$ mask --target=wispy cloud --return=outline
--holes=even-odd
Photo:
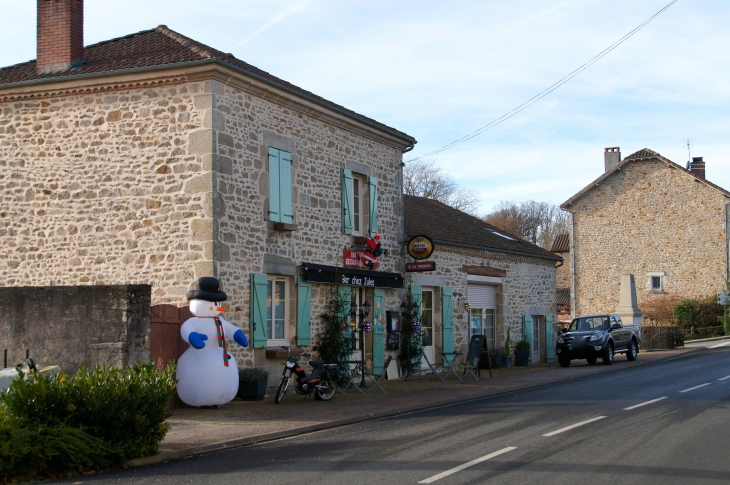
[[[307,7],[314,0],[306,0],[294,5],[277,15],[271,20],[260,27],[243,40],[235,45],[234,47],[239,47],[246,44],[263,32],[281,21],[285,18]]]

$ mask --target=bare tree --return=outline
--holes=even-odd
[[[492,212],[485,217],[485,221],[511,234],[527,240],[544,248],[549,249],[555,237],[559,234],[568,232],[568,214],[557,206],[546,202],[527,201],[519,203],[512,201],[501,201]]]
[[[477,205],[479,198],[477,194],[460,187],[451,176],[443,172],[441,168],[436,166],[434,162],[429,160],[419,160],[405,165],[403,176],[403,189],[405,194],[433,199],[469,214],[476,215],[478,210]]]

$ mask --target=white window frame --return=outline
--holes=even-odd
[[[352,197],[353,203],[353,229],[352,234],[362,236],[368,235],[369,229],[369,193],[368,176],[354,172],[352,173],[353,181],[353,193]]]
[[[290,295],[292,284],[289,278],[283,276],[273,275],[267,276],[267,301],[266,299],[267,311],[266,331],[267,335],[267,347],[272,347],[282,345],[290,345],[291,301]],[[273,310],[271,307],[272,299],[269,298],[269,290],[273,290],[275,282],[284,282],[284,334],[283,338],[269,338],[273,334],[268,331],[271,329],[273,333],[274,326],[274,322],[268,318],[269,313],[273,314]]]
[[[650,292],[659,293],[664,291],[665,277],[665,272],[648,272],[647,275],[649,279],[648,283]],[[657,289],[654,285],[654,278],[659,278],[659,286]]]

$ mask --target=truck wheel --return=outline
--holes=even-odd
[[[591,365],[595,365],[597,362],[597,358],[595,357],[590,357],[586,359],[588,364]]]
[[[613,343],[608,342],[605,348],[604,354],[602,358],[604,366],[605,365],[610,365],[613,363],[614,355],[614,350]]]
[[[638,350],[636,342],[632,339],[629,344],[629,346],[626,353],[627,359],[630,361],[635,361],[637,358],[638,354]]]
[[[559,363],[561,367],[569,367],[570,365],[570,360],[569,358],[559,357]]]

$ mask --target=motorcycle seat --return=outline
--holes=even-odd
[[[324,364],[324,361],[320,360],[310,360],[309,364],[314,368],[321,366]]]

